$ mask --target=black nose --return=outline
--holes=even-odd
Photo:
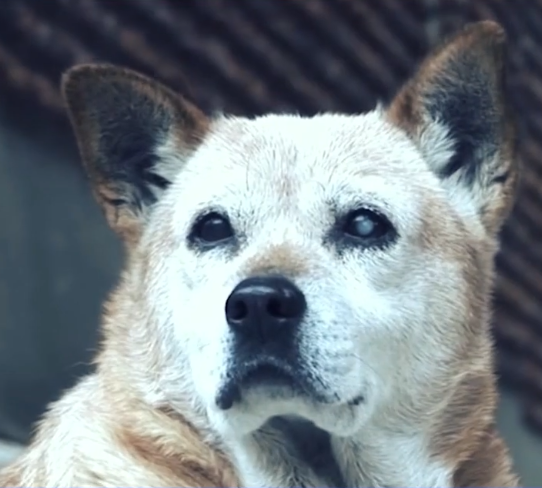
[[[225,311],[228,324],[236,334],[253,337],[259,337],[264,340],[271,339],[275,336],[281,334],[286,330],[291,330],[300,324],[306,309],[306,300],[300,289],[293,283],[287,279],[279,276],[250,277],[237,285],[232,292],[226,302]]]

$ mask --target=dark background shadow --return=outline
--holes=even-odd
[[[0,407],[0,436],[25,442],[30,434],[30,426],[43,411],[44,406],[89,369],[97,339],[97,330],[102,303],[108,290],[114,285],[121,262],[121,245],[107,226],[99,208],[95,203],[80,166],[73,140],[55,122],[26,118],[25,124],[12,108],[0,112]]]

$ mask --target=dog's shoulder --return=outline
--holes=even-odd
[[[99,392],[98,383],[96,376],[89,376],[74,387],[58,401],[52,404],[37,428],[36,433],[29,447],[15,462],[0,473],[0,486],[66,486],[71,483],[94,484],[87,456],[81,456],[81,451],[98,452],[104,433],[101,427],[101,423],[94,420],[100,417],[100,398],[95,398],[94,408],[90,408],[93,396]],[[89,473],[84,473],[88,469]]]
[[[521,486],[519,478],[514,472],[510,455],[507,446],[494,427],[486,431],[480,442],[476,453],[472,454],[470,459],[463,463],[456,472],[454,478],[454,486],[458,487],[479,486],[511,487],[513,488]]]
[[[136,401],[131,402],[128,396],[121,398],[115,396],[119,393],[104,388],[97,374],[83,380],[50,408],[37,430],[35,438],[28,449],[15,462],[0,473],[0,487],[26,486],[30,487],[71,486],[237,486],[236,477],[233,470],[220,451],[207,444],[198,432],[180,417],[159,409],[153,409]]]

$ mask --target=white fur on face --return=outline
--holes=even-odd
[[[171,359],[167,372],[169,383],[178,382],[179,391],[194,392],[217,430],[239,434],[254,431],[272,416],[294,414],[305,416],[324,430],[343,436],[355,433],[373,414],[410,404],[415,411],[416,398],[438,377],[439,365],[453,357],[454,336],[459,336],[464,312],[456,304],[465,302],[466,285],[460,260],[464,232],[463,216],[407,136],[385,121],[380,110],[358,116],[324,115],[308,119],[295,116],[268,116],[256,119],[219,119],[210,134],[154,209],[145,242],[162,250],[153,254],[149,295],[160,327],[175,330],[163,348]],[[300,331],[299,356],[321,387],[326,402],[319,404],[307,398],[272,400],[260,389],[248,393],[240,404],[223,413],[214,403],[232,358],[231,336],[224,313],[225,301],[235,286],[250,275],[246,265],[278,246],[285,247],[302,262],[302,271],[292,278],[307,298],[308,310]],[[364,207],[379,209],[395,227],[398,238],[386,249],[339,249],[328,237],[338,214]],[[208,209],[226,212],[236,232],[243,237],[239,249],[198,253],[188,247],[186,238],[195,216]],[[166,239],[174,244],[166,256],[160,243]],[[366,401],[354,407],[347,403],[362,395]],[[291,269],[280,269],[288,277]]]

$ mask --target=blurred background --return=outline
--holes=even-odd
[[[49,403],[87,371],[96,346],[101,303],[116,281],[122,261],[121,246],[107,226],[85,183],[58,89],[61,72],[75,63],[103,61],[125,65],[157,78],[196,101],[205,110],[251,115],[272,111],[293,111],[309,115],[321,111],[359,112],[373,108],[376,102],[388,100],[434,43],[467,22],[492,18],[505,26],[510,38],[509,93],[519,113],[523,181],[515,210],[503,232],[496,287],[494,327],[498,354],[497,367],[503,390],[498,422],[510,445],[525,486],[542,486],[542,0],[11,0],[0,0],[0,445],[0,465],[28,440],[34,423]]]

